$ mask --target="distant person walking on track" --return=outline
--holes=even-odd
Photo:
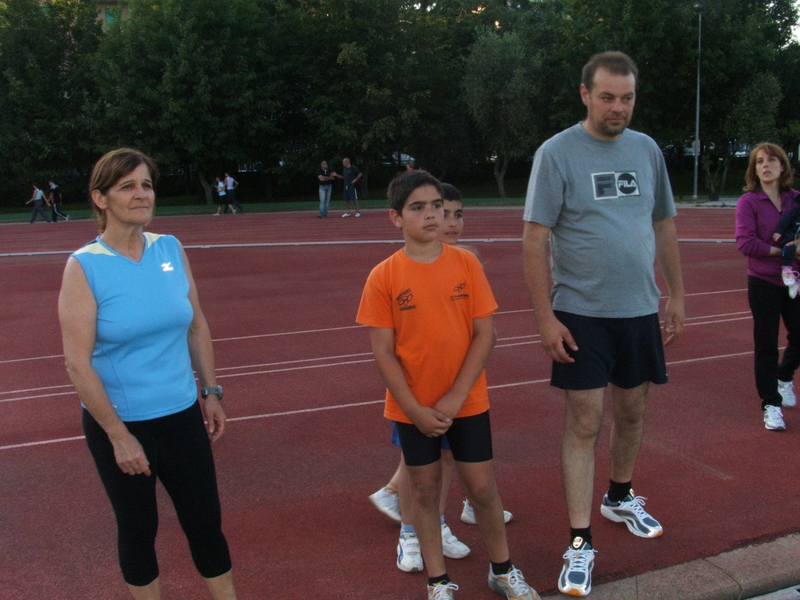
[[[33,203],[33,209],[31,214],[30,223],[34,223],[37,215],[41,215],[47,223],[52,222],[45,212],[44,207],[45,202],[50,203],[46,201],[43,193],[36,184],[33,184],[33,193],[31,198],[25,204]]]
[[[336,173],[331,171],[328,167],[327,161],[322,161],[316,174],[319,185],[319,218],[327,218],[334,178],[336,178]]]
[[[215,216],[219,216],[221,212],[227,214],[229,207],[235,216],[236,210],[229,204],[224,181],[223,183],[219,177],[216,177],[214,185],[218,200],[218,205],[217,212],[212,214]]]
[[[63,213],[59,208],[62,203],[62,197],[60,187],[52,180],[48,181],[49,187],[49,193],[48,200],[52,208],[51,217],[53,222],[57,222],[59,217],[66,221],[69,221],[69,216]]]
[[[792,189],[793,179],[791,164],[783,149],[773,143],[762,143],[751,151],[745,178],[745,194],[740,197],[736,210],[736,237],[738,248],[747,258],[748,298],[753,320],[755,378],[757,392],[760,399],[765,429],[781,432],[785,427],[781,406],[796,407],[796,399],[793,389],[793,377],[800,363],[800,298],[788,296],[782,276],[780,245],[772,237],[782,217],[791,212],[799,192]],[[787,330],[787,345],[781,361],[778,347],[781,318]],[[799,266],[795,260],[792,268]]]
[[[478,258],[470,251],[439,242],[443,216],[442,188],[438,180],[424,170],[400,173],[389,185],[390,219],[403,233],[405,246],[373,269],[367,280],[356,321],[370,327],[370,338],[378,370],[387,386],[384,415],[395,423],[408,473],[412,504],[411,516],[428,573],[428,600],[450,600],[458,587],[447,575],[443,553],[439,500],[442,474],[441,439],[446,432],[459,473],[469,497],[491,561],[488,577],[489,586],[498,593],[518,600],[536,600],[540,598],[510,561],[503,512],[494,477],[488,395],[484,367],[494,341],[492,319],[497,305]]]
[[[65,268],[59,302],[59,309],[67,371],[84,408],[83,423],[86,440],[116,516],[120,567],[132,596],[138,600],[161,600],[160,581],[155,546],[158,523],[156,480],[160,479],[172,500],[196,565],[214,600],[235,600],[229,549],[221,528],[221,513],[211,444],[225,432],[226,417],[221,405],[222,390],[216,381],[211,335],[199,303],[198,295],[186,254],[176,238],[143,231],[153,218],[157,169],[150,158],[135,150],[123,148],[106,153],[93,168],[89,189],[101,235],[71,255]],[[200,402],[193,368],[202,389]]]
[[[353,201],[355,208],[355,217],[360,217],[358,198],[358,190],[363,174],[356,166],[352,165],[349,158],[343,158],[343,172],[341,176],[334,172],[334,176],[343,179],[344,188],[343,192],[346,205],[345,212],[342,217],[350,217],[350,202]]]
[[[662,526],[642,508],[645,499],[634,494],[631,481],[642,438],[645,403],[649,384],[668,382],[663,346],[671,343],[682,333],[684,321],[684,294],[677,237],[673,219],[676,211],[663,156],[654,140],[628,128],[636,100],[637,68],[629,56],[618,51],[595,55],[584,68],[580,92],[587,109],[586,119],[545,142],[535,154],[526,200],[523,245],[525,273],[544,350],[553,359],[551,385],[566,390],[566,422],[562,448],[562,469],[571,534],[557,588],[564,594],[588,596],[595,553],[590,528],[597,440],[602,426],[605,390],[609,388],[612,411],[610,487],[600,506],[602,516],[624,523],[633,534],[647,539],[662,534]],[[665,342],[661,338],[658,315],[660,294],[652,267],[658,260],[670,294],[664,312]],[[552,251],[552,271],[547,246]]]
[[[240,204],[236,198],[235,190],[239,185],[237,181],[226,171],[224,181],[226,190],[228,198],[228,203],[232,205],[240,211],[238,212],[244,213],[244,207]]]

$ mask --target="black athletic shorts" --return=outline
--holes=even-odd
[[[488,410],[475,416],[455,418],[446,434],[455,460],[461,462],[474,463],[484,462],[493,459],[490,418]],[[405,463],[409,466],[424,466],[437,462],[441,457],[442,436],[430,437],[423,434],[415,425],[399,422],[395,422]]]
[[[568,349],[568,353],[575,359],[575,363],[563,363],[553,362],[551,381],[552,386],[568,390],[583,390],[605,388],[609,382],[622,389],[632,389],[646,382],[662,384],[668,381],[660,324],[658,314],[629,318],[604,318],[590,317],[559,311],[555,311],[556,316],[570,331],[578,347],[577,353]]]

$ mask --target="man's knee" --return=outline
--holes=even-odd
[[[589,442],[596,439],[602,427],[604,390],[570,390],[566,392],[567,413],[566,417],[565,430],[567,434],[579,439]]]

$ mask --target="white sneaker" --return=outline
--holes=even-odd
[[[497,593],[503,595],[510,600],[540,600],[539,594],[531,587],[526,582],[520,570],[515,567],[507,574],[499,575],[494,575],[490,565],[488,580],[489,587]]]
[[[475,517],[473,508],[470,503],[468,499],[464,499],[464,507],[460,519],[462,522],[473,525],[477,523]],[[511,512],[504,510],[504,522],[506,523],[510,522],[513,518],[513,514]]]
[[[595,550],[579,536],[568,548],[563,557],[565,561],[558,580],[558,590],[564,594],[585,597],[591,592],[592,584],[591,576],[593,568]]]
[[[423,558],[420,551],[420,547],[418,539],[415,533],[401,533],[399,539],[397,550],[397,567],[402,571],[409,573],[418,572],[422,570],[424,566]]]
[[[445,557],[456,559],[465,558],[470,552],[470,548],[456,538],[447,524],[443,523],[441,527],[443,553]]]
[[[433,586],[429,585],[427,586],[428,594],[428,600],[453,600],[454,598],[453,591],[459,589],[457,585],[451,582],[446,583],[440,583]]]
[[[236,209],[232,209],[233,216],[234,215],[238,214],[237,213],[237,210]]]
[[[212,213],[212,216],[220,216],[220,214],[218,213]]]
[[[793,381],[783,382],[785,381],[778,380],[778,390],[782,398],[782,406],[790,408],[794,408],[797,402],[796,397],[793,391]]]
[[[399,512],[399,497],[397,492],[391,490],[386,486],[369,496],[370,500],[377,509],[385,515],[397,523],[401,523],[401,516]]]
[[[779,406],[767,405],[764,410],[764,422],[766,430],[778,431],[782,431],[786,429],[781,409]]]
[[[602,501],[600,509],[603,516],[615,522],[625,523],[630,532],[640,537],[647,538],[653,538],[662,535],[663,529],[659,522],[643,509],[646,498],[634,495],[633,490],[622,500],[610,503],[607,492]]]
[[[350,216],[350,213],[348,212],[341,215],[343,216],[341,217],[345,218]]]
[[[359,212],[356,212],[354,216],[356,217],[360,217],[361,216]]]

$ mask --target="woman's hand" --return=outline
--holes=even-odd
[[[224,411],[216,394],[209,394],[201,403],[202,411],[206,422],[206,426],[210,441],[213,443],[222,436],[225,430],[226,418]]]
[[[149,464],[143,449],[136,437],[126,430],[123,434],[116,438],[109,437],[113,447],[116,461],[121,470],[125,473],[131,475],[143,474],[147,476],[151,475]]]

